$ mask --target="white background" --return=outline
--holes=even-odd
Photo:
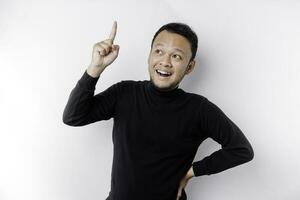
[[[147,1],[102,1],[98,0],[54,1],[1,1],[0,2],[0,121],[0,200],[104,200],[109,193],[112,158],[112,120],[98,122],[82,127],[71,127],[62,123],[62,115],[68,96],[90,62],[93,44],[108,38],[114,19],[119,23],[115,43],[120,45],[119,58],[105,70],[97,84],[95,93],[98,93],[114,83],[123,80],[148,80],[147,59],[152,38],[156,30],[165,23],[176,21],[187,23],[195,30],[199,38],[196,67],[193,73],[185,77],[180,87],[187,91],[204,95],[222,109],[243,131],[254,148],[255,158],[250,162],[214,175],[197,177],[190,180],[186,188],[189,200],[251,200],[255,199],[270,200],[295,200],[300,198],[300,159],[299,123],[300,99],[299,91],[300,79],[300,1],[268,0],[239,0],[183,1],[179,0]],[[220,148],[219,144],[208,138],[199,148],[195,160],[199,160]]]

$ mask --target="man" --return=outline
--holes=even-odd
[[[148,60],[148,68],[150,79],[141,81],[124,80],[114,84],[99,94],[94,95],[95,86],[102,72],[109,65],[117,58],[120,46],[113,44],[117,29],[117,24],[115,21],[109,38],[94,45],[91,63],[78,82],[70,95],[63,114],[63,123],[72,126],[82,126],[102,120],[114,119],[113,130],[113,141],[114,147],[111,177],[111,188],[107,199],[114,200],[171,200],[188,199],[184,189],[191,177],[214,174],[247,162],[253,159],[254,153],[251,145],[240,129],[225,115],[223,111],[202,95],[186,92],[178,87],[184,76],[192,72],[195,65],[195,57],[197,49],[197,36],[188,25],[181,23],[170,23],[163,26],[157,31],[153,38]],[[221,149],[199,161],[192,162],[199,146],[208,136],[223,146]]]

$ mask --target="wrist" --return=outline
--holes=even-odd
[[[98,78],[100,76],[104,69],[103,68],[90,65],[89,65],[87,69],[87,74],[93,77],[94,78]]]
[[[189,179],[195,176],[192,165],[188,172],[188,177]]]

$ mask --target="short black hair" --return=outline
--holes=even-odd
[[[166,30],[170,32],[179,34],[186,38],[189,41],[191,48],[192,55],[190,61],[194,59],[196,55],[198,44],[198,38],[196,34],[187,24],[179,22],[172,22],[167,24],[166,24],[159,28],[155,34],[152,40],[151,44],[151,48],[152,48],[154,40],[161,31]]]

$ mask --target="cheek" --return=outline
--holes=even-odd
[[[176,73],[176,77],[177,75],[179,77],[180,75],[180,77],[184,75],[186,70],[186,66],[184,65],[175,66],[177,67]]]
[[[148,60],[148,64],[151,65],[153,62],[153,57],[149,56]]]
[[[150,63],[153,58],[152,54],[150,53],[148,56],[148,62]]]
[[[154,65],[158,63],[159,63],[162,58],[156,55],[150,54],[148,61],[150,64]]]
[[[153,64],[157,63],[158,61],[158,59],[154,57],[151,57],[150,59],[150,63]]]

